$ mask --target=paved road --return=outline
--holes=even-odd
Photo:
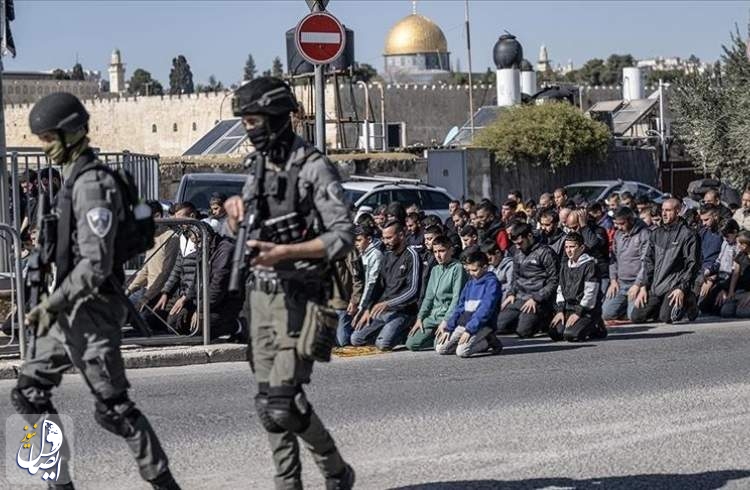
[[[319,368],[309,395],[322,417],[328,422],[344,454],[358,469],[359,488],[440,489],[490,488],[681,489],[750,488],[750,323],[618,328],[607,340],[581,344],[552,344],[545,340],[512,341],[502,355],[465,360],[404,352],[339,360]],[[265,437],[252,411],[252,379],[244,363],[131,370],[132,394],[154,423],[171,457],[175,472],[185,489],[270,488],[271,472]],[[67,376],[57,398],[58,407],[76,420],[78,489],[143,489],[124,445],[94,424],[92,416],[93,406],[78,376]],[[322,482],[307,454],[304,459],[307,488],[322,488]],[[11,382],[0,382],[0,415],[4,418],[13,411],[6,399]]]

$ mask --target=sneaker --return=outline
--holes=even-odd
[[[350,490],[353,488],[356,478],[355,470],[347,463],[346,467],[341,476],[326,478],[326,490]]]
[[[671,323],[674,323],[679,321],[683,318],[685,314],[685,310],[683,307],[675,305],[676,306],[673,306],[671,310],[670,317]]]
[[[72,482],[71,482],[64,484],[60,484],[48,483],[47,489],[50,490],[75,490],[75,488]]]
[[[589,336],[590,339],[605,339],[608,335],[608,331],[603,321],[600,321],[592,332]]]

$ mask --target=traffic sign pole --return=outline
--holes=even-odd
[[[324,65],[333,62],[340,56],[344,49],[346,38],[345,29],[335,17],[324,11],[327,0],[308,0],[312,13],[307,16],[298,24],[295,34],[295,40],[298,51],[302,57],[314,65],[315,87],[315,100],[316,146],[322,153],[326,153],[325,134],[325,88]]]
[[[325,82],[324,78],[323,65],[319,64],[315,64],[314,69],[315,110],[315,144],[318,150],[325,155],[326,154],[325,115]],[[316,2],[312,5],[311,12],[319,12],[324,10],[325,6],[318,2]]]

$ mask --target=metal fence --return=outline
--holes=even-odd
[[[174,236],[179,236],[179,230],[183,227],[189,227],[193,228],[199,232],[201,237],[201,251],[196,281],[196,304],[197,308],[196,313],[199,319],[202,319],[203,329],[203,345],[209,345],[211,337],[210,314],[210,307],[208,291],[209,277],[209,238],[212,233],[212,229],[208,223],[192,219],[167,218],[169,219],[157,219],[156,223],[174,230],[173,232]],[[152,252],[151,256],[146,256],[140,267],[144,267],[148,261],[153,259],[154,254]],[[129,338],[124,340],[127,343],[137,343],[140,338]]]

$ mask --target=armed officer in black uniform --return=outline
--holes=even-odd
[[[253,178],[249,178],[244,194],[245,200],[235,197],[226,202],[230,229],[236,229],[246,212],[253,212],[260,227],[246,244],[254,251],[251,261],[253,284],[250,294],[251,345],[249,358],[258,386],[255,404],[259,419],[268,433],[276,469],[275,484],[278,489],[302,489],[298,438],[310,450],[330,489],[350,489],[354,482],[354,471],[342,458],[332,438],[306,398],[302,385],[309,383],[314,360],[327,361],[334,342],[337,319],[335,312],[328,304],[333,286],[330,262],[345,257],[353,244],[353,227],[337,169],[318,151],[292,131],[290,114],[298,109],[297,101],[288,86],[281,79],[262,77],[245,84],[236,91],[232,102],[235,116],[241,117],[257,153],[248,158],[263,158],[266,178],[261,190]],[[249,202],[259,203],[250,209]]]
[[[35,329],[29,355],[22,365],[16,386],[11,391],[11,402],[18,412],[30,419],[42,414],[57,414],[51,400],[51,390],[60,384],[63,372],[74,365],[78,368],[96,400],[94,418],[103,428],[125,439],[144,479],[157,489],[179,489],[170,472],[167,458],[148,420],[128,397],[129,384],[126,378],[120,349],[122,324],[127,316],[124,295],[116,292],[124,276],[120,245],[131,241],[123,237],[126,220],[132,216],[126,208],[125,190],[113,173],[102,166],[89,146],[87,134],[89,115],[80,101],[70,93],[52,93],[41,99],[30,111],[30,131],[39,137],[48,159],[62,167],[66,182],[56,197],[54,213],[46,216],[45,221],[56,217],[55,238],[46,237],[50,243],[40,244],[54,260],[54,287],[27,315],[27,323]],[[50,484],[51,488],[73,488],[72,482],[58,484]]]

